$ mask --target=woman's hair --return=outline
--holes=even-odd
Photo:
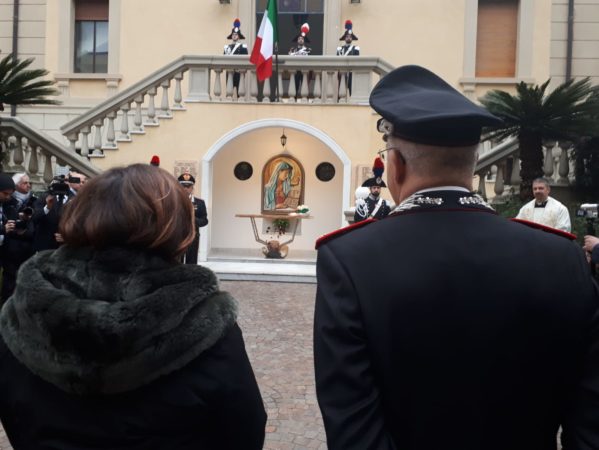
[[[66,245],[74,247],[90,246],[96,248],[104,248],[112,246],[134,247],[156,253],[167,259],[175,259],[182,254],[193,240],[195,232],[193,225],[193,208],[188,196],[174,177],[164,170],[153,166],[142,164],[135,164],[130,166],[111,169],[93,178],[81,188],[77,196],[65,205],[62,216],[59,229]]]

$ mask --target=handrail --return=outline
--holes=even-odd
[[[28,124],[18,117],[2,117],[0,123],[0,127],[5,128],[9,128],[26,138],[29,142],[46,150],[47,152],[74,169],[88,176],[97,175],[102,171],[77,154],[72,152],[64,145]]]
[[[244,70],[251,71],[256,68],[249,61],[249,57],[245,55],[222,56],[224,55],[207,56],[183,55],[166,65],[74,119],[61,126],[60,130],[64,136],[68,136],[78,132],[83,128],[103,119],[111,112],[118,112],[123,104],[132,103],[151,88],[159,88],[163,82],[168,82],[177,75],[192,69],[215,69],[227,71],[232,70]],[[379,75],[383,75],[393,70],[393,66],[378,57],[350,57],[328,56],[285,56],[279,56],[279,70],[330,70],[351,72],[364,71],[369,71]]]
[[[519,143],[517,138],[513,137],[505,140],[480,157],[476,163],[475,174],[490,169],[494,165],[519,151]]]

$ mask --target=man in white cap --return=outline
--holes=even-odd
[[[197,264],[198,259],[199,241],[200,233],[199,228],[208,225],[207,211],[205,203],[203,200],[193,195],[195,183],[195,179],[187,169],[186,171],[177,178],[179,182],[189,197],[194,209],[194,226],[196,231],[194,241],[191,243],[183,257],[183,262],[186,264]]]

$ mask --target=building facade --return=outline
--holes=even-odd
[[[197,177],[196,193],[207,202],[210,224],[202,233],[200,257],[204,259],[229,254],[262,256],[248,219],[235,215],[264,213],[268,165],[275,157],[288,157],[298,162],[292,182],[300,193],[287,208],[300,201],[309,206],[312,219],[301,221],[288,256],[314,258],[313,243],[318,236],[345,225],[345,212],[354,204],[353,190],[368,176],[377,150],[384,145],[375,129],[377,117],[368,104],[369,93],[380,77],[399,65],[416,64],[429,68],[474,100],[491,88],[512,89],[517,82],[540,83],[560,67],[558,34],[564,1],[525,0],[279,0],[280,33],[278,70],[271,83],[259,84],[247,56],[224,56],[223,49],[235,18],[239,18],[245,42],[251,52],[266,0],[25,0],[0,0],[0,46],[3,55],[15,49],[19,57],[35,57],[34,66],[48,68],[60,91],[61,106],[19,107],[16,111],[17,122],[34,130],[23,160],[11,158],[10,168],[27,167],[34,152],[39,159],[39,177],[48,177],[47,169],[65,161],[61,150],[79,159],[88,171],[137,162],[148,163],[153,154],[160,157],[162,167],[177,174],[188,167]],[[360,49],[360,57],[334,56],[347,19],[351,19]],[[304,21],[310,23],[311,56],[287,56],[291,41]],[[272,220],[264,219],[258,225],[258,235],[272,234]],[[38,135],[48,137],[48,143],[35,142]]]

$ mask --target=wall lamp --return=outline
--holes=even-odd
[[[229,0],[219,0],[219,3],[222,4],[229,4],[232,2]]]
[[[361,0],[350,0],[350,3],[353,4],[357,4],[361,3]]]

